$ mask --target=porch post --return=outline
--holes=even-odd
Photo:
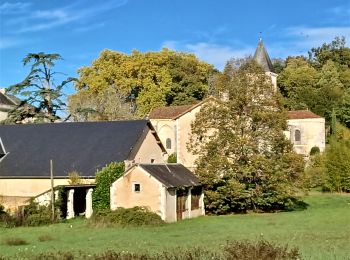
[[[74,218],[75,215],[74,210],[74,189],[70,189],[68,192],[67,207],[67,217],[65,218],[69,219]]]
[[[191,202],[192,204],[191,197],[191,192],[192,188],[189,188],[188,190],[187,205],[188,214],[187,215],[188,218],[191,218]]]
[[[87,190],[86,197],[86,205],[85,216],[86,218],[90,218],[93,212],[92,201],[92,195],[93,189],[91,188]]]

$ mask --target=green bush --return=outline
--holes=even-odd
[[[38,226],[50,224],[54,222],[60,221],[58,215],[55,215],[54,221],[52,221],[52,215],[50,206],[42,206],[32,200],[31,200],[29,204],[21,207],[12,215],[7,214],[0,218],[0,221],[4,227],[32,226]]]
[[[96,211],[93,215],[89,220],[89,224],[96,226],[132,226],[155,225],[160,225],[164,223],[161,219],[156,213],[152,212],[145,208],[141,207],[128,208],[130,209],[123,208],[119,208],[113,211],[109,210],[104,210],[106,209]]]
[[[114,181],[118,179],[123,173],[125,169],[125,166],[123,162],[117,163],[118,162],[113,162],[96,173],[96,187],[93,192],[93,208],[98,210],[105,209],[110,209],[110,187]]]
[[[169,155],[167,162],[170,163],[177,163],[177,156],[174,152],[173,154]]]

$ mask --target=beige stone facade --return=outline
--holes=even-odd
[[[111,186],[111,209],[114,210],[119,207],[126,208],[130,208],[138,206],[141,207],[145,207],[159,215],[165,222],[174,222],[181,219],[197,217],[205,214],[204,207],[203,193],[201,193],[198,207],[194,208],[191,204],[191,188],[187,188],[184,201],[185,201],[183,210],[179,210],[179,191],[178,187],[169,187],[154,177],[149,172],[138,166],[134,166],[129,170]]]

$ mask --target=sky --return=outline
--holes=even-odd
[[[63,58],[55,67],[56,71],[62,72],[66,76],[76,77],[78,68],[90,65],[103,49],[109,49],[129,54],[134,49],[144,52],[149,51],[158,51],[165,47],[171,49],[195,54],[199,59],[212,64],[221,71],[228,59],[253,55],[260,37],[262,38],[271,58],[283,58],[293,55],[307,55],[307,51],[324,43],[329,43],[336,36],[345,36],[350,47],[350,0],[293,0],[288,1],[274,0],[261,1],[257,0],[216,0],[105,0],[101,1],[91,0],[56,0],[6,1],[0,0],[0,87],[6,87],[22,81],[29,72],[31,67],[23,67],[22,60],[27,54],[40,52],[60,54]],[[67,95],[73,93],[73,87],[65,90]]]

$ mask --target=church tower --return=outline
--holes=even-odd
[[[264,70],[266,75],[270,76],[275,92],[277,89],[277,74],[275,73],[274,72],[273,66],[270,58],[265,47],[264,46],[262,39],[260,38],[258,45],[253,58]]]

